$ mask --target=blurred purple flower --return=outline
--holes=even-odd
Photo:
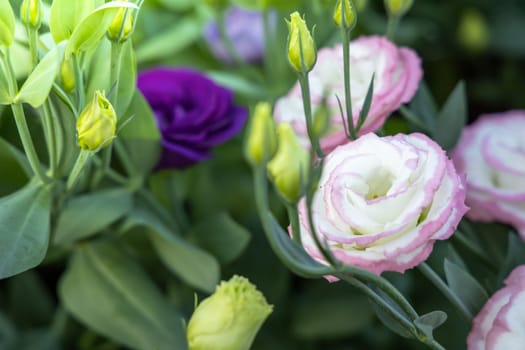
[[[257,11],[251,11],[238,7],[233,6],[227,11],[225,19],[226,32],[240,58],[247,62],[257,62],[262,60],[264,53],[264,31],[263,18],[261,13]],[[223,44],[218,25],[216,22],[212,22],[206,27],[204,35],[212,52],[217,58],[226,63],[231,64],[233,61]]]
[[[218,85],[200,73],[189,69],[156,68],[139,73],[137,85],[153,110],[161,133],[163,150],[157,168],[184,168],[210,157],[210,149],[234,136],[244,125],[247,115],[247,109],[233,105],[233,93],[229,90]]]

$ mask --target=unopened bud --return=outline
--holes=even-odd
[[[112,141],[115,136],[116,132],[117,117],[114,108],[101,91],[96,91],[94,97],[91,101],[80,114],[77,121],[77,130],[79,147],[84,150],[97,151],[101,148],[108,146]]]
[[[120,8],[118,12],[109,27],[107,33],[110,40],[118,42],[122,42],[128,39],[132,32],[133,28],[133,17],[130,10],[126,8]]]
[[[15,23],[15,19],[12,7],[11,6],[9,0],[0,0],[0,46],[10,46],[14,39]]]
[[[60,74],[62,82],[62,84],[64,88],[67,92],[71,92],[74,90],[75,86],[75,79],[73,62],[71,57],[67,58],[65,58],[62,63],[60,69]]]
[[[189,350],[249,350],[258,331],[265,320],[271,314],[273,306],[269,305],[261,292],[245,278],[235,275],[227,282],[223,281],[211,296],[201,302],[194,312],[188,324],[187,331],[187,338]]]
[[[317,58],[316,47],[312,36],[304,20],[298,12],[293,12],[290,16],[290,21],[288,23],[289,30],[288,43],[288,60],[292,67],[298,72],[308,72],[313,69]]]
[[[23,0],[20,11],[20,19],[22,23],[30,26],[33,28],[37,29],[40,27],[42,19],[42,5],[40,0]]]
[[[245,150],[245,156],[252,165],[259,165],[269,161],[275,152],[277,147],[277,138],[274,121],[272,115],[270,103],[261,102],[256,105],[250,126],[246,135]]]
[[[458,33],[459,39],[461,43],[468,50],[475,53],[482,51],[488,46],[490,34],[485,20],[482,14],[478,11],[474,9],[466,10],[461,17]]]
[[[394,16],[403,16],[410,9],[413,4],[413,0],[385,0],[385,6],[389,15]]]
[[[336,4],[335,10],[334,12],[333,19],[335,23],[338,27],[343,27],[350,30],[356,25],[357,19],[356,11],[353,4],[351,0],[338,0]],[[344,23],[343,21],[343,16],[344,14]]]
[[[302,190],[307,181],[310,164],[310,157],[309,152],[300,145],[294,131],[289,123],[281,123],[278,127],[278,149],[273,159],[269,162],[267,167],[270,176],[276,188],[282,197],[291,203],[296,203],[302,195]]]

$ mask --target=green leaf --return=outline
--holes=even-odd
[[[98,46],[92,53],[87,55],[89,58],[89,66],[87,67],[86,78],[86,99],[89,100],[94,96],[96,90],[104,90],[108,93],[111,87],[110,80],[110,67],[111,43],[107,38],[103,37],[99,42]]]
[[[514,232],[508,232],[508,241],[506,257],[502,266],[498,277],[499,285],[502,283],[505,278],[507,278],[511,271],[517,266],[525,264],[525,244],[521,238]]]
[[[130,214],[124,226],[124,230],[139,226],[147,228],[148,233],[154,247],[160,258],[169,269],[187,283],[197,288],[206,292],[212,292],[219,281],[220,275],[219,263],[213,256],[193,245],[168,228],[157,216],[139,204]]]
[[[433,330],[437,328],[443,324],[447,319],[447,314],[442,311],[437,310],[420,316],[413,321],[417,328],[422,331],[425,335],[431,339],[433,339]]]
[[[363,103],[362,108],[359,114],[358,122],[356,128],[357,132],[359,130],[364,123],[369,112],[371,106],[374,89],[374,81],[375,73],[374,73],[371,78],[365,99]]]
[[[117,242],[106,241],[81,245],[59,283],[59,296],[68,311],[87,326],[113,340],[133,349],[160,350],[187,349],[181,316],[165,299],[161,293],[141,267],[133,259],[117,248]]]
[[[53,0],[50,9],[50,22],[49,24],[51,33],[55,42],[57,43],[70,38],[74,30],[83,18],[85,18],[94,8],[94,1],[82,1],[60,0]]]
[[[130,2],[112,1],[99,7],[93,11],[80,22],[71,35],[66,48],[66,57],[73,53],[77,53],[81,51],[87,51],[95,47],[107,31],[107,30],[114,18],[120,8],[138,9],[135,4]]]
[[[4,46],[9,46],[13,43],[15,28],[15,18],[14,14],[13,9],[8,0],[0,0],[0,47],[6,45]]]
[[[124,125],[118,135],[121,138],[136,169],[144,174],[148,174],[157,163],[159,158],[161,149],[160,140],[160,134],[152,111],[142,95],[135,89],[133,98],[128,110],[124,115],[128,118],[132,118],[128,123]]]
[[[460,81],[448,97],[447,100],[439,113],[436,122],[437,122],[436,127],[432,135],[435,141],[439,143],[445,150],[449,150],[456,144],[467,121],[467,99],[464,81]]]
[[[12,103],[13,98],[10,96],[8,87],[6,79],[5,80],[6,75],[4,71],[3,72],[2,67],[0,64],[0,77],[2,77],[2,79],[0,79],[0,105],[7,105]]]
[[[58,218],[54,239],[54,243],[61,244],[70,243],[94,234],[105,228],[120,218],[132,209],[133,199],[132,194],[126,189],[120,188],[95,192],[80,196],[74,198],[68,202]]]
[[[168,58],[180,52],[196,41],[201,38],[203,21],[195,18],[184,18],[179,21],[172,27],[167,30],[149,38],[147,42],[144,42],[137,48],[136,53],[138,62],[141,62],[153,60],[159,60],[163,58]],[[177,41],[173,39],[177,37]]]
[[[132,40],[128,40],[122,45],[121,58],[121,64],[118,76],[118,100],[115,108],[118,116],[121,118],[123,114],[127,111],[134,96],[136,89],[137,68],[134,49],[133,50]]]
[[[488,299],[488,294],[475,278],[470,275],[467,271],[445,258],[444,263],[444,270],[449,287],[453,293],[455,293],[472,315],[476,315]]]
[[[0,164],[2,164],[2,170],[0,173],[0,196],[3,196],[13,192],[22,187],[32,175],[32,171],[24,154],[15,147],[0,137]]]
[[[244,96],[250,97],[258,99],[265,99],[267,95],[267,92],[264,86],[261,86],[236,74],[220,71],[210,71],[206,73],[206,74],[219,85],[226,87],[232,90],[238,94]]]
[[[370,299],[371,304],[374,311],[376,315],[383,324],[384,325],[393,332],[400,336],[404,338],[411,339],[415,337],[410,331],[406,329],[402,326],[382,308]]]
[[[233,220],[228,213],[222,212],[206,218],[202,218],[196,226],[191,231],[189,235],[198,245],[209,251],[217,257],[221,263],[225,264],[233,261],[243,252],[250,240],[250,232]]]
[[[34,267],[41,263],[45,256],[48,246],[50,226],[50,209],[51,205],[49,188],[37,183],[32,182],[18,191],[6,197],[0,199],[0,253],[0,278],[10,277]]]
[[[410,109],[413,113],[428,130],[433,131],[435,130],[436,124],[437,109],[435,101],[426,83],[422,81],[415,95],[410,103]]]
[[[42,105],[48,96],[52,86],[59,71],[64,51],[64,45],[66,44],[61,43],[49,51],[38,64],[26,80],[15,98],[15,102],[25,102],[36,108]]]

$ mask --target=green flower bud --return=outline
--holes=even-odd
[[[413,0],[385,0],[385,6],[389,15],[394,16],[403,16],[410,9],[413,4]]]
[[[311,34],[307,27],[306,22],[301,17],[298,12],[293,12],[290,16],[290,21],[288,23],[289,30],[288,43],[288,60],[292,67],[298,72],[308,72],[312,70],[315,64],[317,57],[315,43]]]
[[[335,24],[339,27],[343,27],[350,30],[356,25],[357,19],[357,15],[353,4],[351,0],[338,0],[335,9],[333,17]],[[342,25],[342,16],[344,13],[344,25]]]
[[[269,305],[260,291],[244,277],[234,275],[228,282],[222,281],[213,294],[199,304],[188,323],[187,336],[189,350],[249,350],[258,331],[262,324],[272,311],[273,306]]]
[[[110,25],[107,33],[110,40],[118,42],[122,42],[128,39],[132,33],[133,27],[133,17],[130,10],[124,8],[120,8],[117,14]],[[128,0],[120,0],[126,2]]]
[[[466,49],[474,53],[481,52],[488,46],[490,34],[485,20],[482,14],[478,11],[474,9],[466,10],[461,17],[459,30],[458,31],[459,40]]]
[[[23,0],[20,11],[20,19],[23,24],[28,25],[36,29],[40,28],[41,23],[42,19],[42,5],[40,0]]]
[[[355,7],[356,7],[358,12],[359,12],[363,11],[366,7],[368,3],[368,0],[354,0]]]
[[[67,92],[71,92],[74,90],[75,86],[75,79],[73,62],[71,57],[64,59],[60,68],[60,74],[62,82],[62,84],[64,88]]]
[[[0,46],[10,46],[14,39],[15,23],[15,19],[14,15],[13,10],[8,0],[0,0]]]
[[[91,101],[80,114],[77,121],[77,130],[79,147],[84,150],[96,151],[109,145],[115,136],[116,132],[117,117],[114,109],[111,104],[100,91],[96,91],[94,97]]]
[[[277,146],[277,139],[275,127],[270,104],[261,102],[256,105],[255,108],[250,126],[246,135],[245,150],[245,156],[252,165],[259,165],[267,162],[272,157],[276,150]]]
[[[307,150],[300,145],[294,131],[289,123],[281,123],[278,127],[278,149],[273,159],[269,162],[267,167],[271,178],[276,188],[282,197],[291,203],[296,203],[302,195],[302,190],[308,176],[310,165],[310,156]]]

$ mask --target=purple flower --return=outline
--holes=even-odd
[[[187,69],[158,68],[142,72],[138,76],[138,87],[154,111],[158,126],[161,132],[163,149],[157,168],[182,168],[186,167],[210,157],[210,148],[229,139],[241,129],[245,122],[247,115],[247,109],[233,105],[233,93],[229,90],[217,85],[212,81],[198,72]]]
[[[246,10],[239,7],[231,7],[226,14],[226,32],[240,58],[247,62],[257,62],[262,59],[264,52],[264,29],[262,16],[260,12]],[[224,46],[217,23],[212,21],[205,30],[205,38],[209,45],[211,50],[216,57],[226,63],[231,64],[233,60],[228,53]]]

